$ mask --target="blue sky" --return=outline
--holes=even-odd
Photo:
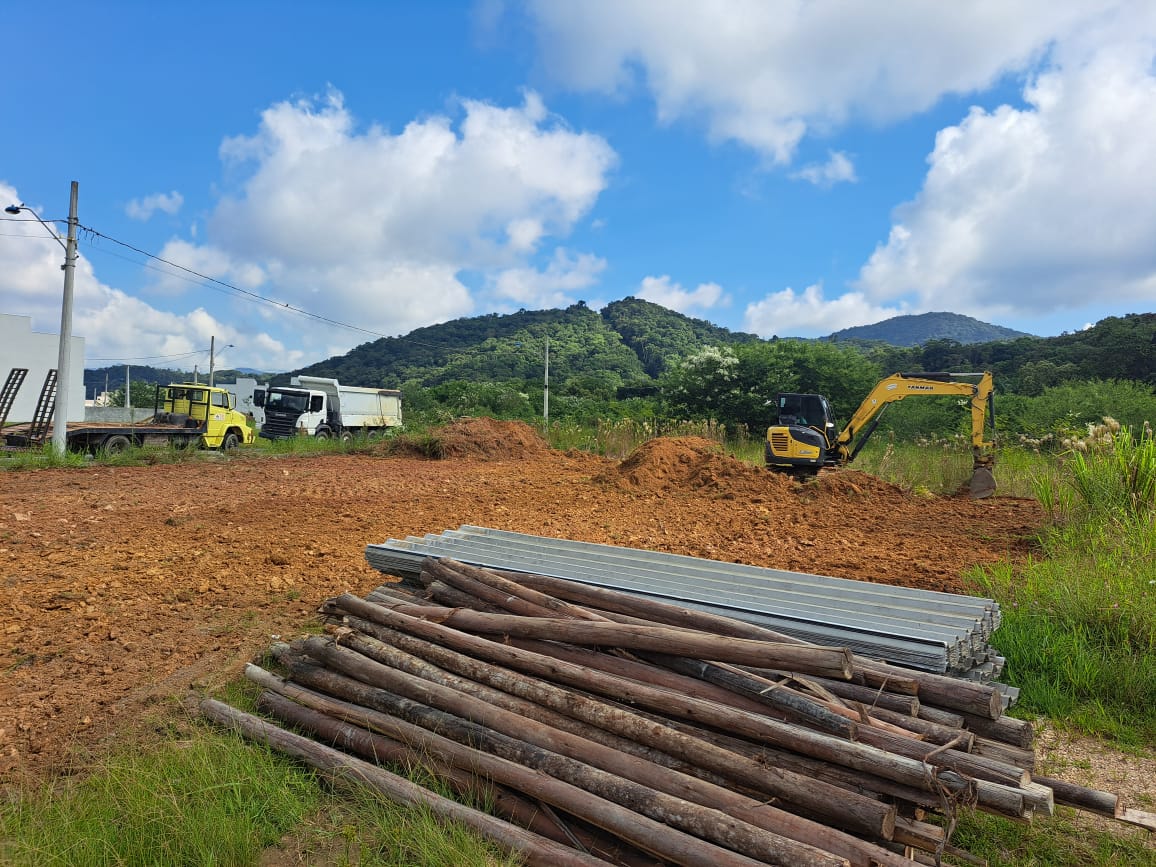
[[[816,336],[905,313],[953,311],[1044,336],[1080,329],[1108,315],[1152,311],[1156,290],[1156,4],[1107,0],[983,0],[968,4],[859,0],[479,0],[475,2],[73,2],[0,5],[9,59],[0,87],[0,204],[25,203],[50,222],[67,217],[69,182],[79,181],[81,236],[73,329],[86,340],[86,367],[129,362],[203,368],[213,336],[219,365],[291,370],[368,341],[454,318],[639,296],[727,327],[768,336]],[[62,253],[41,226],[22,217],[0,220],[0,312],[30,316],[37,332],[59,329]]]

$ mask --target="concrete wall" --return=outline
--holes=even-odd
[[[7,423],[31,421],[48,371],[57,367],[59,352],[59,333],[46,333],[32,332],[32,317],[0,313],[0,388],[13,368],[28,368],[28,373],[7,418]],[[70,354],[70,393],[68,401],[68,422],[79,422],[85,419],[85,401],[84,372],[85,355],[84,338],[72,335]]]

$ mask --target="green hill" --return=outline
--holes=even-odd
[[[968,316],[946,312],[934,312],[922,314],[897,316],[874,324],[843,329],[830,335],[825,339],[833,341],[880,341],[894,346],[907,347],[917,346],[932,340],[952,340],[961,344],[975,344],[1011,340],[1033,336],[1012,329],[986,323]]]

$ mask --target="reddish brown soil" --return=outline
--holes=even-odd
[[[707,439],[655,439],[620,463],[580,453],[554,453],[525,425],[476,420],[457,423],[444,433],[445,461],[393,456],[245,457],[156,466],[11,472],[0,475],[0,667],[0,779],[54,772],[147,716],[149,705],[220,686],[277,637],[307,629],[320,600],[345,590],[363,594],[383,580],[364,560],[365,545],[472,523],[528,533],[647,548],[801,571],[947,590],[961,590],[961,574],[974,564],[1024,556],[1042,515],[1035,501],[1001,497],[984,500],[917,497],[862,473],[844,470],[805,484],[730,459]]]

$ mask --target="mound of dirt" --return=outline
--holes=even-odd
[[[544,455],[549,451],[549,446],[533,427],[521,421],[501,421],[489,418],[464,418],[453,421],[438,432],[444,456],[448,458],[470,458],[484,460],[517,460]]]
[[[769,474],[763,469],[746,464],[726,454],[718,443],[701,437],[654,438],[640,446],[618,465],[602,473],[597,480],[627,488],[656,492],[680,489],[705,491],[724,496],[738,496],[754,492],[765,493],[768,487],[789,485],[786,480]]]
[[[843,468],[838,470],[825,470],[820,472],[814,484],[815,490],[822,496],[838,500],[861,498],[869,498],[875,503],[896,498],[906,500],[908,496],[903,489],[882,479],[857,470]]]

